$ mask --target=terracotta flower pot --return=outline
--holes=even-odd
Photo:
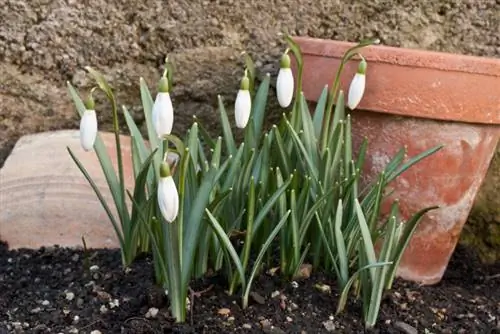
[[[364,181],[368,182],[381,171],[396,152],[402,147],[407,147],[408,156],[412,156],[440,144],[446,145],[443,149],[412,167],[391,184],[395,191],[387,200],[386,205],[397,197],[400,201],[403,218],[407,219],[410,215],[425,207],[439,205],[440,209],[430,212],[424,217],[403,258],[398,271],[400,277],[425,284],[433,284],[440,281],[459,238],[462,229],[495,151],[500,132],[500,60],[382,46],[370,46],[361,51],[368,63],[366,89],[365,94],[357,110],[352,111],[354,143],[357,148],[365,135],[369,142]],[[352,43],[296,37],[295,41],[300,45],[304,59],[303,90],[307,99],[314,104],[326,84],[331,85],[342,56]],[[342,88],[346,94],[359,62],[355,60],[346,65],[342,78]]]

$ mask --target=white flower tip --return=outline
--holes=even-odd
[[[352,110],[354,110],[359,104],[364,94],[365,87],[366,77],[364,74],[356,73],[353,79],[349,88],[347,103],[348,107]]]
[[[247,124],[250,117],[251,109],[251,98],[249,90],[244,90],[240,89],[238,92],[235,103],[235,118],[236,126],[241,129],[245,128]]]
[[[291,103],[293,98],[294,88],[294,81],[293,74],[290,68],[281,68],[279,71],[276,84],[276,90],[278,101],[281,107],[284,108],[288,107]]]
[[[163,217],[168,223],[172,223],[177,217],[179,208],[179,198],[176,186],[174,180],[170,175],[166,177],[162,177],[159,182],[158,193],[158,204]]]
[[[82,116],[80,123],[80,140],[82,148],[86,151],[90,151],[94,149],[93,148],[97,134],[98,130],[97,120],[95,110],[86,110]]]

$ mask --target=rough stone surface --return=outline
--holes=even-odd
[[[435,1],[381,0],[367,2],[330,0],[264,1],[205,0],[175,1],[94,0],[86,2],[71,0],[8,0],[0,9],[0,104],[0,167],[16,141],[24,134],[75,127],[79,124],[65,88],[65,81],[69,80],[80,89],[89,89],[89,82],[82,67],[90,64],[107,74],[118,94],[119,102],[130,107],[137,121],[142,120],[138,87],[139,76],[143,76],[152,88],[159,75],[163,58],[168,54],[176,66],[175,86],[173,94],[177,117],[174,131],[181,134],[190,123],[192,114],[197,114],[209,128],[218,128],[215,110],[216,94],[222,94],[230,102],[234,97],[243,59],[240,52],[247,51],[256,59],[259,70],[275,73],[277,60],[284,47],[278,35],[281,31],[296,35],[354,41],[367,37],[379,37],[383,44],[484,56],[500,57],[500,3],[496,0]],[[499,208],[498,183],[492,184],[497,171],[490,171],[479,199],[494,199],[492,204],[476,204],[482,214],[474,216],[480,221],[490,223],[499,222],[494,208]],[[99,118],[103,130],[110,130],[110,112],[102,107],[102,99],[97,99]],[[500,166],[498,153],[493,166]]]

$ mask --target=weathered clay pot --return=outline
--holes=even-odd
[[[385,205],[397,197],[400,201],[404,220],[424,207],[439,205],[440,209],[427,213],[415,234],[403,258],[398,271],[399,277],[425,284],[433,284],[440,281],[459,238],[460,233],[467,218],[477,192],[485,176],[496,147],[500,133],[500,60],[459,55],[381,46],[370,46],[361,51],[368,63],[366,90],[358,109],[352,112],[354,141],[357,148],[365,135],[369,141],[364,181],[368,182],[383,169],[395,153],[402,147],[406,147],[410,157],[440,144],[446,145],[443,149],[422,161],[401,175],[391,186],[395,190]],[[312,102],[317,101],[325,84],[331,85],[342,56],[352,43],[296,37],[295,41],[300,45],[304,59],[303,90],[307,99]],[[342,89],[346,92],[358,65],[357,59],[346,65],[342,78]]]

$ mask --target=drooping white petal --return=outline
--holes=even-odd
[[[276,88],[277,95],[278,101],[281,107],[285,108],[289,106],[293,98],[294,88],[294,81],[293,74],[291,68],[280,68],[277,79]]]
[[[97,134],[98,130],[97,119],[96,115],[95,110],[86,110],[83,115],[80,122],[80,140],[82,148],[86,151],[92,151],[94,144]]]
[[[249,90],[244,90],[240,89],[237,94],[235,105],[235,120],[237,128],[245,128],[248,122],[250,116],[251,110],[251,98]]]
[[[360,73],[356,73],[351,83],[348,94],[348,99],[347,104],[350,109],[353,110],[357,107],[361,100],[363,96],[365,89],[366,75]]]
[[[158,137],[160,138],[171,133],[173,125],[173,107],[169,93],[165,92],[159,92],[156,97],[153,107],[152,112],[152,120],[154,128]]]
[[[179,198],[176,185],[171,175],[167,177],[161,177],[159,182],[158,191],[158,202],[161,213],[165,220],[170,223],[174,221],[178,215],[179,205]]]

